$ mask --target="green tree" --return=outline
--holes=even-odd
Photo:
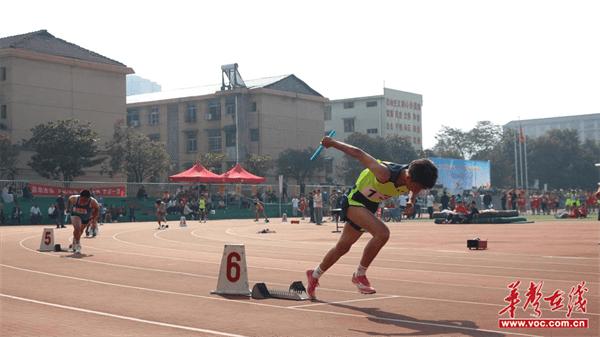
[[[363,134],[355,133],[346,138],[345,142],[360,148],[372,156],[377,159],[399,163],[408,163],[418,157],[417,152],[409,141],[402,137],[397,136],[384,138],[380,137],[373,137]],[[345,155],[342,171],[342,175],[346,183],[350,184],[354,182],[364,167],[351,157]]]
[[[12,144],[10,140],[6,136],[0,135],[0,179],[14,179],[17,172],[17,160],[19,153],[19,149],[17,145]]]
[[[550,188],[577,188],[588,189],[596,184],[598,175],[597,168],[593,165],[598,158],[598,152],[597,145],[592,142],[588,142],[581,144],[576,130],[570,129],[564,130],[554,129],[539,137],[528,141],[528,165],[529,181],[531,182],[535,179],[539,179],[540,184],[547,183]]]
[[[315,172],[324,167],[324,161],[323,156],[319,156],[313,161],[308,160],[314,151],[314,148],[309,148],[304,150],[300,150],[288,149],[281,152],[277,160],[277,167],[278,173],[288,177],[294,178],[298,184],[302,184],[309,178],[314,175]]]
[[[170,158],[166,150],[165,144],[160,142],[152,141],[145,135],[121,125],[116,125],[115,128],[113,138],[107,145],[107,153],[110,157],[109,166],[105,169],[111,177],[120,173],[127,175],[128,182],[142,182],[150,180],[158,180],[160,176],[168,172],[170,168]]]
[[[211,171],[215,173],[221,173],[223,164],[225,160],[225,154],[221,153],[214,153],[210,152],[199,155],[198,162]]]
[[[248,154],[245,161],[245,165],[247,170],[254,174],[259,176],[263,176],[267,175],[268,171],[273,168],[273,159],[268,155],[264,155]]]
[[[433,149],[436,154],[442,157],[461,159],[471,159],[475,156],[485,156],[485,152],[490,152],[501,140],[503,136],[503,132],[501,127],[488,121],[479,121],[474,128],[468,131],[463,131],[459,129],[445,126],[439,131],[435,137],[437,142]]]
[[[77,120],[69,119],[53,121],[38,125],[31,129],[32,137],[26,142],[26,146],[35,152],[28,164],[32,169],[45,178],[66,181],[71,181],[75,178],[84,174],[84,169],[99,165],[106,158],[97,158],[98,152],[98,136],[89,123],[82,124]]]

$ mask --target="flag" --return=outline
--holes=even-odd
[[[521,143],[521,144],[525,142],[525,135],[524,135],[522,126],[520,126],[519,129],[519,143]]]

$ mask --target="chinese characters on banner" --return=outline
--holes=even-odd
[[[83,187],[75,188],[68,188],[60,187],[38,184],[31,184],[30,182],[29,186],[34,196],[55,196],[62,192],[66,195],[72,195],[79,194]],[[90,188],[91,193],[96,196],[111,197],[125,197],[126,193],[126,188],[123,186],[113,186],[109,187]]]
[[[536,284],[531,280],[525,296],[525,302],[520,308],[525,312],[531,307],[536,317],[541,317],[542,313],[540,307],[540,301],[541,299],[548,304],[551,311],[556,311],[564,308],[565,292],[559,289],[554,290],[550,296],[542,297],[543,280]],[[580,311],[578,312],[587,313],[587,299],[584,298],[584,294],[589,290],[585,285],[586,281],[581,281],[580,283],[572,287],[568,295],[568,301],[566,304],[566,317],[570,318],[573,312]],[[503,300],[509,304],[497,313],[502,315],[508,312],[509,318],[515,318],[515,310],[521,301],[519,297],[520,294],[518,290],[521,281],[517,280],[508,285],[509,293]]]

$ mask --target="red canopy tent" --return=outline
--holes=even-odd
[[[228,183],[237,183],[256,184],[265,182],[267,178],[257,176],[247,171],[238,163],[232,168],[220,176],[223,178],[223,182]]]
[[[223,177],[212,172],[207,169],[203,166],[197,162],[194,166],[187,170],[171,176],[169,177],[170,181],[177,182],[185,182],[208,183],[224,183]]]

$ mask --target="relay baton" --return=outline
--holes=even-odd
[[[310,158],[311,161],[313,161],[320,153],[323,149],[324,148],[322,144],[321,143]],[[329,134],[326,136],[331,137],[335,136],[336,133],[335,130],[331,130]]]

